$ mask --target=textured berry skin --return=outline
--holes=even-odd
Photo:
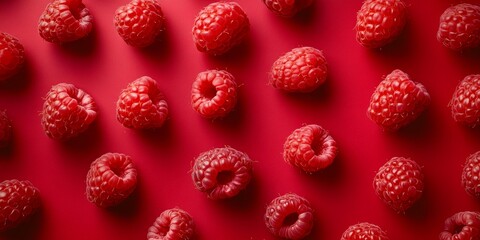
[[[386,240],[390,239],[387,236],[386,232],[382,230],[379,226],[366,222],[362,222],[364,223],[359,223],[351,226],[343,233],[341,239],[339,240]]]
[[[137,171],[133,164],[131,157],[124,154],[116,153],[106,153],[91,163],[86,179],[86,191],[87,199],[99,207],[105,208],[117,205],[126,199],[135,189],[137,182]]]
[[[4,81],[16,74],[20,70],[24,63],[25,59],[24,47],[19,41],[18,39],[8,33],[0,32],[0,82]]]
[[[385,78],[377,87],[371,97],[370,103],[367,112],[367,116],[385,130],[393,132],[415,120],[430,104],[430,96],[425,87],[420,83],[412,81],[408,75],[400,70],[397,69],[385,77]]]
[[[450,217],[446,219],[444,225],[444,229],[439,236],[439,240],[480,240],[480,213],[468,211],[459,212]]]
[[[413,205],[422,195],[424,186],[423,179],[423,172],[420,166],[414,161],[408,158],[398,157],[394,157],[383,165],[376,174],[373,181],[373,185],[376,195],[388,206],[398,213],[403,213]]]
[[[480,199],[480,151],[477,152],[467,157],[463,170],[462,175],[462,184],[468,194],[477,198]]]
[[[200,52],[204,52],[211,55],[221,55],[229,51],[230,49],[239,44],[246,38],[250,28],[250,24],[246,14],[237,2],[214,2],[202,9],[198,14],[194,21],[194,25],[192,30],[193,40],[197,48]]]
[[[480,123],[480,75],[469,75],[464,78],[458,85],[455,91],[449,104],[451,108],[452,116],[455,122],[458,122],[465,125],[473,128]]]
[[[152,44],[164,29],[165,20],[160,6],[156,0],[134,0],[126,5],[120,7],[116,10],[114,18],[114,24],[117,32],[127,44],[136,47],[145,47]]]
[[[396,39],[401,33],[407,21],[407,12],[405,3],[401,0],[366,0],[357,14],[357,20],[355,28],[356,30],[356,38],[359,43],[365,47],[370,48],[379,48],[384,46]]]
[[[39,190],[28,181],[21,181],[14,179],[12,180],[6,180],[0,183],[0,232],[16,227],[33,215],[40,206],[40,199]]]
[[[214,200],[230,198],[234,197],[242,190],[246,188],[252,177],[253,173],[253,161],[244,153],[230,147],[226,147],[222,148],[215,148],[202,153],[196,158],[192,171],[192,177],[195,187],[200,191],[206,193],[209,198]]]
[[[286,162],[308,173],[312,173],[325,168],[331,165],[337,154],[337,148],[335,140],[329,135],[328,131],[318,125],[313,124],[307,125],[294,130],[287,138],[284,144],[284,148],[283,157]]]
[[[7,115],[6,116],[6,111],[0,111],[0,148],[4,148],[9,146],[11,144],[12,140],[12,136],[13,134],[11,122]]]
[[[191,102],[193,109],[205,118],[212,118],[223,117],[233,110],[237,102],[237,85],[234,76],[228,72],[223,70],[208,70],[198,74],[192,85],[191,96]]]
[[[298,12],[312,5],[313,1],[314,0],[262,0],[269,10],[278,15],[282,17],[291,17],[295,16]]]
[[[480,6],[464,3],[462,3],[457,5],[447,8],[441,16],[437,36],[438,41],[448,48],[454,50],[461,50],[480,46]]]
[[[265,224],[269,231],[276,237],[288,239],[301,239],[309,235],[313,227],[314,219],[314,212],[308,200],[293,193],[288,193],[272,200],[267,207],[264,217]]]
[[[270,76],[270,83],[274,88],[281,89],[288,92],[312,92],[325,82],[327,77],[327,64],[326,59],[321,51],[312,47],[298,47],[300,48],[295,48],[278,58],[272,65]]]
[[[193,239],[194,233],[194,223],[192,217],[185,211],[178,208],[174,208],[163,211],[160,215],[155,221],[152,226],[148,229],[147,238],[149,240],[186,240]]]
[[[61,43],[74,41],[86,37],[91,32],[93,24],[93,18],[89,11],[82,2],[81,0],[55,0],[47,5],[45,10],[40,17],[38,28],[40,36],[49,42],[56,43]]]
[[[147,76],[143,76],[128,84],[127,88],[122,91],[117,102],[116,115],[119,122],[124,126],[129,128],[138,129],[158,128],[162,126],[166,120],[169,112],[167,103],[163,94],[161,93],[155,80]]]
[[[74,137],[85,131],[96,118],[96,105],[93,98],[87,93],[71,84],[61,83],[53,86],[46,95],[41,114],[41,124],[47,136],[53,139],[64,140]]]

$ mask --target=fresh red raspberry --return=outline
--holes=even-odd
[[[467,158],[463,169],[462,176],[462,184],[464,187],[467,193],[479,199],[480,199],[480,151],[478,151]]]
[[[145,47],[153,43],[163,30],[165,20],[160,6],[156,0],[133,0],[126,5],[120,7],[116,10],[114,18],[114,24],[117,32],[127,44],[136,47]]]
[[[192,171],[192,177],[195,187],[200,191],[206,193],[209,198],[214,200],[221,199],[231,198],[237,195],[242,190],[246,188],[252,177],[253,173],[253,161],[244,153],[230,147],[225,147],[223,148],[215,148],[202,153],[196,158]]]
[[[366,222],[362,222],[364,223],[359,223],[351,226],[344,232],[340,240],[386,240],[390,239],[387,236],[386,232],[382,230],[379,226]]]
[[[6,180],[0,183],[0,231],[4,231],[16,227],[33,215],[40,206],[40,199],[39,190],[28,181],[21,181],[15,179],[11,180]]]
[[[234,76],[228,72],[223,70],[208,70],[198,74],[192,85],[191,96],[191,102],[193,109],[205,118],[211,118],[224,117],[235,107],[237,100],[237,85]]]
[[[82,90],[75,87],[73,84],[61,83],[53,86],[46,95],[41,114],[41,122],[46,135],[53,139],[58,139],[62,140],[74,137],[85,131],[96,118],[96,105],[92,97]]]
[[[362,45],[368,48],[379,48],[384,46],[396,39],[401,33],[407,21],[407,12],[405,3],[401,0],[366,0],[357,14],[357,22],[355,27],[356,31],[356,40]]]
[[[461,50],[469,48],[474,48],[480,46],[480,6],[464,3],[463,3],[447,8],[441,16],[437,36],[438,41],[442,43],[447,48],[455,50]]]
[[[192,217],[185,211],[178,208],[174,208],[163,211],[160,215],[155,221],[152,226],[148,229],[147,238],[149,240],[185,240],[192,239],[194,235],[194,223]]]
[[[430,96],[425,87],[420,83],[412,81],[408,75],[400,70],[397,69],[385,77],[385,78],[377,87],[371,97],[370,104],[367,111],[367,116],[385,130],[393,132],[415,120],[430,104]]]
[[[8,33],[0,32],[0,82],[4,81],[14,75],[20,70],[24,63],[25,59],[24,47],[19,41],[18,39]]]
[[[40,17],[38,28],[40,36],[47,41],[54,43],[61,43],[74,41],[86,37],[91,32],[92,28],[93,17],[92,16],[81,0],[55,0],[48,4],[45,10]]]
[[[264,217],[265,224],[270,232],[276,237],[291,239],[301,239],[309,235],[313,227],[314,219],[314,212],[308,200],[293,193],[289,193],[273,199],[267,207]]]
[[[373,181],[373,185],[376,195],[387,204],[387,205],[398,213],[403,213],[408,209],[421,197],[424,186],[423,179],[423,172],[421,167],[414,161],[408,158],[398,157],[394,157],[383,165],[376,174]]]
[[[312,92],[325,82],[327,77],[327,64],[326,59],[321,51],[312,47],[301,47],[293,49],[277,59],[273,64],[271,70],[270,84],[274,87],[289,92]]]
[[[199,51],[212,55],[220,55],[225,53],[235,46],[241,43],[246,37],[250,28],[250,24],[246,14],[237,2],[213,2],[200,11],[195,19],[192,31],[194,43]]]
[[[123,201],[131,195],[135,188],[137,183],[137,171],[132,162],[131,157],[124,154],[116,153],[106,153],[91,163],[86,179],[86,192],[88,200],[98,206],[105,208],[117,205]]]
[[[11,144],[12,140],[12,136],[13,134],[11,122],[7,115],[6,116],[6,111],[0,111],[0,148],[4,148],[9,146]]]
[[[262,0],[269,10],[276,14],[277,15],[284,17],[291,17],[295,16],[298,12],[312,5],[313,1],[314,0]]]
[[[464,78],[458,85],[449,104],[451,108],[452,116],[455,121],[465,125],[473,128],[480,123],[480,75],[469,75]]]
[[[306,172],[312,173],[327,167],[332,163],[336,156],[337,148],[335,140],[329,135],[328,131],[318,125],[312,124],[304,126],[293,131],[287,138],[284,144],[284,149],[283,156],[285,161],[290,164],[301,169]]]
[[[468,211],[463,212],[459,212],[450,217],[445,220],[444,230],[439,234],[439,240],[480,240],[480,213]]]
[[[147,76],[143,76],[128,84],[127,88],[122,91],[117,102],[116,115],[118,121],[126,127],[131,128],[138,129],[157,128],[162,126],[166,120],[169,112],[167,103],[163,94],[161,93],[155,80]]]

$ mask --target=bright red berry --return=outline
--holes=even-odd
[[[85,131],[92,123],[96,118],[97,114],[96,109],[96,105],[93,98],[87,93],[71,84],[61,83],[53,86],[46,95],[41,114],[41,123],[45,132],[50,138],[63,140],[74,137]]]
[[[469,48],[474,48],[480,46],[480,6],[464,3],[448,7],[441,16],[437,36],[438,41],[442,43],[447,48],[455,50],[461,50]]]
[[[7,115],[6,116],[6,111],[0,111],[0,148],[4,148],[9,146],[11,144],[12,140],[12,136],[13,134],[11,122]]]
[[[468,211],[459,212],[450,217],[446,219],[444,225],[444,229],[439,236],[439,240],[480,240],[480,213]]]
[[[314,0],[262,0],[269,10],[276,14],[277,15],[284,17],[291,17],[295,16],[298,12],[312,5],[313,1]]]
[[[377,87],[371,97],[370,104],[367,111],[367,116],[385,130],[391,131],[395,131],[413,121],[427,108],[430,103],[430,96],[425,87],[420,83],[412,81],[408,75],[400,70],[396,69],[384,78]]]
[[[237,2],[214,2],[202,9],[198,14],[194,21],[194,26],[192,30],[194,43],[199,51],[214,55],[220,55],[225,53],[235,46],[241,43],[246,37],[250,28],[250,24],[246,14]]]
[[[318,125],[313,124],[307,125],[294,130],[287,138],[284,144],[284,149],[283,156],[285,161],[290,164],[301,169],[306,172],[312,173],[325,168],[331,165],[337,154],[337,148],[335,140],[330,135],[327,130]]]
[[[237,195],[242,190],[246,188],[252,177],[253,173],[253,161],[249,158],[247,154],[230,147],[226,147],[222,148],[215,148],[200,154],[195,160],[192,172],[192,177],[195,187],[200,191],[206,193],[209,198],[214,200],[221,199],[231,198]]]
[[[156,0],[132,0],[131,2],[118,8],[115,13],[114,22],[116,30],[125,42],[130,45],[136,47],[145,47],[153,43],[163,30],[165,24],[165,20],[160,6]]]
[[[265,224],[270,232],[276,237],[288,239],[301,239],[309,235],[313,227],[314,219],[314,212],[308,200],[293,193],[288,193],[272,200],[267,207],[264,217]]]
[[[384,46],[396,39],[401,33],[407,21],[407,12],[405,3],[401,0],[366,0],[357,14],[357,22],[355,27],[356,31],[356,40],[362,45],[368,48],[379,48]]]
[[[362,222],[364,223],[359,223],[351,226],[344,232],[340,240],[386,240],[390,239],[387,236],[386,232],[382,230],[379,226],[366,222]]]
[[[408,158],[398,157],[394,157],[383,165],[376,174],[373,181],[373,185],[376,195],[387,205],[398,213],[403,213],[413,205],[422,195],[424,186],[423,179],[423,172],[421,167],[414,161]]]
[[[104,208],[117,205],[129,197],[136,187],[137,181],[137,171],[133,164],[131,157],[124,154],[116,153],[106,153],[91,163],[86,179],[86,192],[88,200],[98,206]]]
[[[156,128],[161,127],[167,119],[169,111],[168,109],[168,105],[163,94],[161,93],[155,80],[147,76],[143,76],[128,84],[127,88],[122,91],[117,102],[116,114],[117,120],[125,126],[125,127],[137,129]]]
[[[326,81],[327,75],[327,64],[326,59],[321,51],[312,47],[298,47],[300,48],[295,48],[278,58],[273,64],[271,70],[270,84],[274,87],[280,89],[290,92],[310,92],[316,89]]]
[[[467,193],[479,199],[480,199],[480,151],[477,152],[467,157],[463,170],[462,175],[462,184],[464,187]]]
[[[211,118],[224,117],[235,107],[237,100],[237,85],[234,76],[228,72],[223,70],[208,70],[198,74],[192,86],[191,95],[191,103],[194,110],[204,117]]]
[[[0,183],[0,232],[16,227],[33,215],[40,206],[40,198],[39,191],[30,181],[20,181],[15,179],[13,180],[6,180]]]
[[[0,82],[1,82],[9,78],[15,74],[20,70],[24,63],[25,59],[24,47],[19,41],[18,39],[8,33],[0,32]]]
[[[452,116],[455,121],[465,125],[473,128],[480,123],[480,75],[469,75],[464,78],[458,85],[449,104],[451,108]]]
[[[81,0],[55,0],[48,4],[45,10],[40,17],[38,28],[40,36],[47,41],[54,43],[61,43],[74,41],[86,37],[91,32],[93,24],[93,18],[89,11],[82,2]]]
[[[174,208],[163,211],[160,215],[155,221],[152,226],[148,229],[147,238],[149,240],[186,240],[193,239],[194,233],[194,223],[192,217],[185,211],[178,208]]]

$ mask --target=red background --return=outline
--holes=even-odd
[[[313,7],[295,19],[282,19],[272,14],[260,0],[239,1],[251,21],[251,33],[248,40],[228,55],[216,58],[207,56],[194,49],[191,33],[193,19],[200,9],[213,1],[164,0],[160,2],[167,21],[165,33],[160,42],[149,48],[141,50],[126,45],[113,28],[113,13],[118,6],[126,4],[127,0],[83,1],[94,17],[94,31],[87,39],[61,46],[46,42],[37,33],[38,18],[47,4],[48,0],[0,0],[0,30],[16,36],[25,46],[27,61],[26,66],[10,85],[0,88],[0,105],[13,121],[15,138],[13,148],[0,156],[0,179],[27,179],[40,189],[44,207],[32,220],[17,230],[1,235],[1,239],[145,239],[148,228],[163,210],[177,206],[189,212],[195,220],[198,239],[272,239],[263,222],[265,207],[273,198],[290,191],[309,199],[316,211],[314,229],[309,239],[338,239],[349,225],[365,221],[380,225],[392,239],[436,239],[443,226],[443,220],[458,211],[480,210],[478,202],[466,194],[461,185],[460,177],[465,158],[480,149],[479,131],[462,127],[453,122],[447,105],[458,82],[467,75],[478,73],[479,51],[456,53],[444,48],[435,40],[439,17],[445,8],[461,1],[408,1],[409,22],[404,32],[396,42],[379,51],[366,50],[356,42],[354,29],[356,12],[361,7],[361,1],[318,0]],[[400,68],[425,85],[432,98],[431,106],[417,121],[396,133],[384,133],[366,117],[366,109],[372,92],[381,79],[396,68]],[[194,188],[190,173],[192,161],[201,152],[226,145],[244,151],[255,161],[253,182],[235,199],[213,202]],[[42,98],[51,86],[61,82],[72,83],[92,95],[99,107],[98,121],[86,133],[71,141],[57,142],[46,137],[40,125]],[[139,171],[138,188],[125,204],[110,210],[100,209],[87,201],[85,195],[85,179],[90,162],[106,152],[121,152],[132,156]],[[115,120],[115,104],[120,92],[128,82],[146,74],[157,80],[169,103],[171,116],[165,126],[157,131],[139,132],[124,128]],[[270,66],[280,55],[297,46],[312,46],[324,51],[329,65],[329,76],[325,85],[312,94],[285,94],[267,85]],[[411,157],[424,167],[425,191],[420,201],[404,215],[398,215],[383,204],[373,192],[372,179],[377,169],[392,156]],[[332,167],[313,175],[307,175],[283,162],[282,155],[283,141],[294,129],[312,122],[327,128],[337,141],[340,152]],[[190,87],[198,72],[213,68],[229,70],[242,85],[237,109],[225,119],[213,121],[203,119],[190,107]]]

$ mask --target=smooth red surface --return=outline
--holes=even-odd
[[[90,37],[79,42],[58,46],[45,41],[37,34],[37,21],[48,0],[0,0],[0,30],[18,37],[25,47],[27,62],[26,66],[10,85],[0,87],[0,107],[5,108],[14,125],[14,147],[0,156],[0,179],[28,179],[40,189],[43,205],[42,211],[31,221],[17,230],[0,235],[0,239],[146,239],[147,229],[161,212],[168,208],[179,207],[189,212],[194,219],[198,239],[273,239],[263,223],[264,208],[273,198],[291,191],[308,199],[316,211],[316,222],[310,239],[339,239],[344,230],[354,223],[366,221],[380,225],[392,239],[437,239],[445,218],[459,211],[480,210],[479,202],[466,194],[461,185],[461,171],[466,157],[480,149],[479,130],[465,128],[454,123],[447,106],[456,85],[465,76],[479,72],[479,51],[456,53],[444,48],[435,40],[439,17],[446,7],[461,1],[407,1],[409,16],[406,29],[396,42],[379,51],[365,49],[356,42],[354,29],[356,12],[362,1],[317,0],[313,7],[295,19],[283,19],[274,15],[258,0],[239,1],[251,21],[251,33],[247,42],[224,57],[209,57],[195,50],[191,34],[194,16],[202,7],[213,1],[197,0],[164,0],[160,2],[167,21],[164,39],[152,47],[141,50],[128,46],[115,32],[113,17],[115,9],[128,1],[83,1],[94,16],[94,31]],[[397,133],[384,133],[365,116],[371,94],[381,78],[396,68],[400,68],[425,85],[432,98],[431,106],[417,121]],[[223,201],[212,201],[195,189],[190,174],[193,159],[201,152],[226,145],[245,151],[254,161],[254,178],[247,190],[234,199]],[[90,93],[99,105],[99,115],[96,124],[82,136],[67,142],[58,142],[47,138],[41,127],[39,114],[44,97],[50,86],[60,82],[72,83]],[[126,204],[110,210],[100,209],[87,201],[85,194],[85,178],[91,162],[106,152],[119,152],[131,155],[138,169],[140,185]],[[130,81],[146,74],[157,80],[169,103],[171,115],[165,126],[156,131],[140,132],[124,128],[115,118],[115,103],[121,91]],[[324,86],[312,94],[286,94],[267,85],[270,66],[280,55],[297,46],[312,46],[323,50],[329,65],[329,76]],[[373,191],[372,180],[377,169],[393,156],[411,157],[425,168],[425,192],[419,202],[404,215],[398,215],[379,200]],[[337,142],[340,152],[333,165],[318,174],[308,175],[286,164],[281,157],[284,140],[296,128],[312,122],[328,129]],[[236,111],[224,119],[212,121],[201,118],[190,106],[190,89],[196,75],[203,70],[216,68],[229,70],[241,85]]]

